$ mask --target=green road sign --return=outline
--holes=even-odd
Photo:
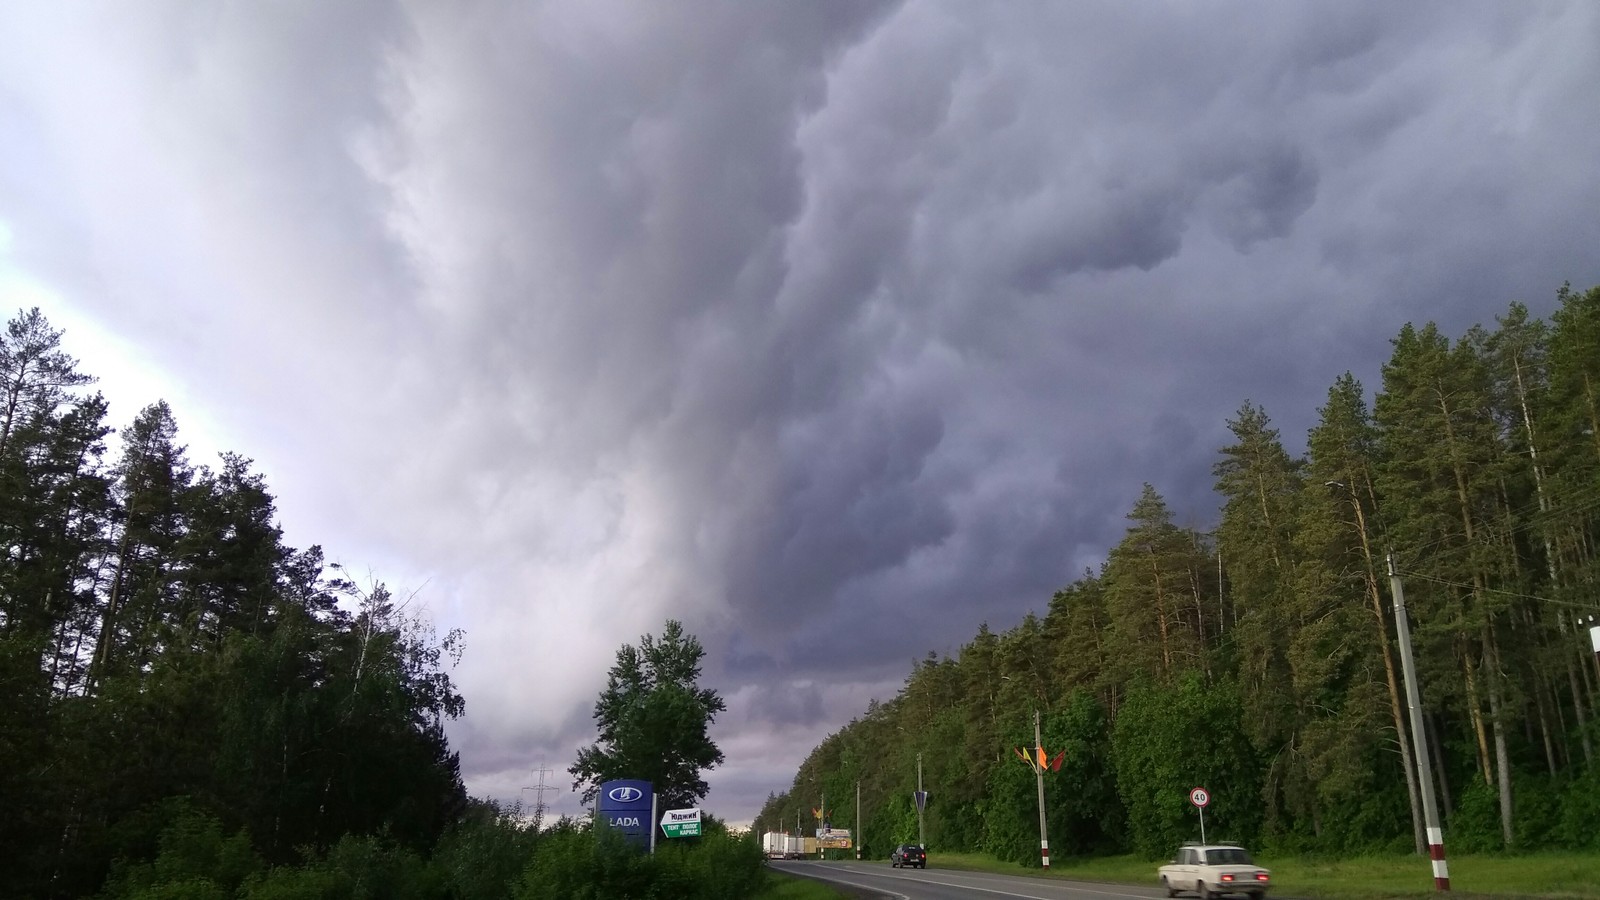
[[[697,837],[701,835],[701,811],[696,808],[686,810],[669,810],[664,813],[660,823],[661,828],[666,838]]]

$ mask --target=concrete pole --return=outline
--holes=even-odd
[[[860,780],[856,781],[856,808],[854,841],[856,853],[856,859],[860,860],[862,856],[861,844],[863,837],[860,806]]]
[[[1042,744],[1040,711],[1035,709],[1035,736],[1036,740],[1034,758],[1029,761],[1036,774],[1040,836],[1040,844],[1042,865],[1044,869],[1049,869],[1050,859],[1047,829],[1043,775],[1043,767],[1039,765],[1037,757]]]
[[[923,803],[918,805],[919,846],[926,850],[924,819]],[[922,754],[918,752],[917,757],[917,789],[919,798],[923,793],[923,785]]]
[[[1412,644],[1402,584],[1394,565],[1393,554],[1388,553],[1387,564],[1395,607],[1397,638],[1409,708],[1416,762],[1420,784],[1429,851],[1436,891],[1450,891],[1450,886],[1441,825],[1435,795],[1419,686],[1414,664]]]
[[[821,804],[819,810],[820,815],[817,822],[818,838],[818,846],[819,860],[825,858],[825,850],[822,845],[820,835],[823,824],[826,819],[826,796],[824,791],[821,795]]]

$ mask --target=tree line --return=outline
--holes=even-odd
[[[358,584],[316,548],[287,547],[275,522],[274,498],[248,458],[225,452],[214,468],[189,461],[171,409],[162,401],[145,408],[118,433],[108,422],[108,403],[61,345],[61,334],[35,309],[19,313],[0,335],[0,708],[0,846],[5,848],[0,894],[19,897],[76,897],[94,894],[111,874],[156,857],[165,841],[197,840],[226,857],[224,836],[245,835],[232,856],[268,869],[323,857],[352,836],[380,835],[393,850],[424,853],[468,810],[456,756],[447,745],[442,724],[464,708],[446,670],[460,647],[460,634],[439,635],[382,584]]]
[[[834,826],[853,825],[873,856],[917,835],[912,797],[918,755],[931,796],[925,825],[934,848],[978,850],[1037,866],[1037,814],[1032,772],[1012,752],[1033,745],[1032,711],[1042,711],[1046,751],[1066,751],[1062,769],[1045,775],[1051,846],[1058,855],[1134,851],[1156,856],[1199,832],[1186,792],[1198,784],[1211,789],[1207,832],[1283,851],[1361,852],[1425,847],[1414,754],[1429,753],[1450,847],[1469,850],[1600,847],[1600,776],[1595,765],[1600,665],[1586,634],[1600,600],[1600,290],[1562,288],[1548,322],[1513,303],[1492,329],[1476,326],[1453,342],[1433,324],[1401,328],[1373,396],[1349,372],[1333,381],[1300,455],[1288,450],[1264,409],[1246,401],[1228,422],[1233,442],[1219,449],[1213,470],[1221,507],[1214,529],[1178,525],[1158,490],[1147,484],[1129,512],[1129,528],[1100,567],[1054,594],[1047,609],[998,634],[985,626],[953,656],[930,655],[915,664],[902,689],[821,742],[802,763],[788,791],[770,796],[755,823],[758,832],[806,822],[819,797],[863,797],[862,823],[849,803],[836,804]],[[1409,606],[1429,739],[1425,747],[1411,741],[1387,573],[1391,553]]]

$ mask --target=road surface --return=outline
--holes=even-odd
[[[1158,900],[1165,900],[1165,893],[1153,884],[1149,887],[1073,881],[930,868],[926,870],[892,868],[881,862],[774,861],[769,864],[776,871],[819,880],[869,896],[905,900]]]

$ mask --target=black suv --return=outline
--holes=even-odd
[[[904,844],[895,848],[891,855],[891,867],[907,867],[914,866],[920,869],[926,869],[926,856],[925,851],[920,845]]]

